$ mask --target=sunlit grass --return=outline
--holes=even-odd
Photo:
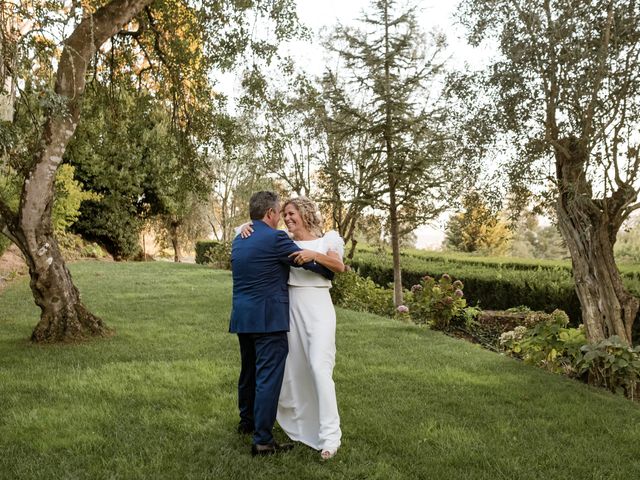
[[[236,435],[236,384],[239,360],[237,339],[227,333],[231,282],[229,273],[196,266],[160,262],[143,264],[81,263],[71,267],[87,305],[118,332],[113,338],[71,346],[37,347],[26,342],[38,316],[24,278],[0,295],[0,479],[237,479],[252,478],[303,479],[316,478],[355,479],[491,479],[634,478],[640,470],[640,406],[623,399],[425,329],[366,314],[338,310],[338,354],[335,375],[343,432],[343,446],[335,460],[322,464],[317,453],[301,445],[287,455],[257,460],[249,455],[249,438]]]

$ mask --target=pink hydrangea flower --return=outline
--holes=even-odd
[[[407,313],[409,312],[409,308],[407,306],[403,305],[399,305],[397,308],[397,311],[400,313]]]

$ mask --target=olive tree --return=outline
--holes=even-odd
[[[553,195],[559,228],[570,252],[577,293],[582,307],[582,318],[589,340],[596,341],[615,334],[630,345],[632,328],[640,302],[625,289],[614,258],[613,249],[620,226],[638,207],[640,156],[640,4],[634,0],[462,0],[459,19],[468,26],[470,43],[478,45],[485,39],[498,40],[500,54],[487,69],[482,94],[495,106],[493,122],[496,133],[503,134],[514,148],[509,171],[516,184],[531,178],[535,170],[546,165],[548,173],[547,192]]]

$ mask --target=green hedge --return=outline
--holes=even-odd
[[[383,288],[375,284],[371,279],[362,277],[353,271],[336,274],[330,293],[334,304],[351,310],[373,313],[385,316],[394,316],[395,312],[395,308],[393,300],[393,290]]]
[[[199,264],[209,264],[217,268],[225,269],[229,270],[231,267],[230,263],[231,249],[231,243],[227,242],[211,241],[198,241],[196,244],[196,256],[195,261]]]
[[[571,260],[551,260],[505,257],[493,257],[481,256],[472,253],[456,252],[439,252],[414,249],[407,249],[402,252],[403,258],[415,258],[419,260],[446,264],[457,264],[515,270],[564,270],[571,273],[572,269]],[[640,279],[640,264],[623,264],[617,265],[624,276]],[[358,247],[358,253],[372,253],[378,255],[391,255],[390,251],[381,251],[377,248],[368,246]]]
[[[563,309],[569,316],[573,325],[581,322],[581,310],[570,269],[560,265],[553,269],[549,266],[523,269],[506,264],[485,264],[480,261],[470,262],[443,261],[426,255],[422,257],[413,254],[405,255],[401,259],[403,271],[403,286],[408,289],[419,282],[420,278],[426,275],[440,277],[445,272],[464,283],[465,297],[470,305],[478,305],[482,308],[503,310],[524,304],[534,310],[550,312],[556,309]],[[356,269],[360,275],[371,278],[377,285],[388,286],[393,282],[392,261],[390,255],[370,252],[358,252],[351,263],[352,268]],[[622,271],[626,287],[634,294],[640,296],[640,278],[636,275],[637,267],[630,267],[628,271]]]

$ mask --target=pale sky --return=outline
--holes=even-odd
[[[421,29],[426,32],[437,29],[445,33],[448,37],[450,64],[455,67],[461,67],[466,63],[474,68],[481,67],[488,58],[486,51],[480,51],[469,46],[463,39],[464,31],[461,26],[456,24],[453,15],[459,2],[455,0],[423,0],[416,3],[419,9],[418,18]],[[323,28],[331,28],[339,22],[343,24],[352,24],[361,16],[361,12],[371,6],[371,0],[298,0],[298,14],[302,22],[313,30],[313,34],[319,34]],[[318,43],[294,42],[285,49],[297,62],[302,67],[311,73],[321,74],[326,60],[322,48]],[[438,249],[444,237],[444,218],[429,226],[423,226],[416,230],[418,248]]]
[[[450,63],[455,66],[462,66],[466,62],[473,67],[481,66],[487,55],[485,51],[468,46],[463,38],[464,32],[461,26],[456,24],[453,16],[460,0],[415,0],[418,10],[418,21],[423,31],[428,32],[435,28],[445,33],[449,42]],[[321,32],[323,28],[331,28],[339,22],[343,24],[353,24],[361,16],[362,10],[369,9],[372,0],[297,0],[299,18],[301,22],[313,30],[316,35]],[[318,44],[312,45],[302,42],[294,42],[287,51],[298,60],[300,64],[314,73],[321,73],[324,61],[322,48]],[[402,0],[398,4],[403,4]]]
[[[347,25],[356,23],[362,12],[371,5],[371,0],[297,0],[298,15],[302,23],[312,30],[315,39],[310,42],[294,41],[281,46],[282,53],[291,56],[299,67],[313,75],[321,75],[329,58],[326,55],[318,39],[319,34],[332,28],[339,23]],[[466,63],[472,68],[480,68],[489,59],[486,49],[475,49],[466,44],[463,38],[464,32],[461,26],[456,24],[453,15],[460,0],[418,0],[414,2],[418,8],[418,21],[422,30],[426,32],[436,29],[446,34],[449,46],[449,65],[455,68],[462,68]],[[437,249],[444,238],[444,224],[447,219],[442,219],[431,226],[423,226],[416,230],[418,248]],[[239,93],[240,87],[237,79],[226,75],[219,79],[222,90],[233,96]],[[398,4],[402,5],[404,0],[399,0]]]

